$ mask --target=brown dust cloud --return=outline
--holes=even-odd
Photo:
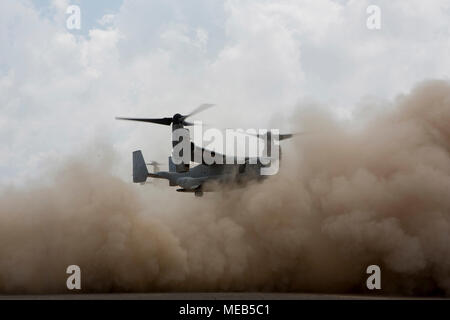
[[[103,161],[92,161],[85,155],[76,156],[52,171],[52,183],[2,189],[0,195],[0,294],[17,293],[66,293],[67,266],[73,264],[81,266],[82,292],[258,291],[279,292],[366,293],[367,265],[376,264],[381,267],[382,289],[378,294],[397,295],[450,295],[450,84],[442,81],[427,81],[416,86],[410,93],[397,97],[391,105],[367,119],[360,126],[349,126],[335,120],[319,108],[305,108],[292,119],[304,130],[311,133],[283,143],[283,160],[279,174],[262,183],[257,183],[244,189],[207,194],[202,198],[176,192],[163,185],[135,185],[112,174]],[[105,147],[104,157],[114,162],[114,151]]]

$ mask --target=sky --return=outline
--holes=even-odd
[[[373,111],[368,104],[377,106],[377,101],[392,101],[399,95],[407,93],[419,82],[428,79],[450,79],[450,2],[446,0],[357,0],[316,0],[312,1],[288,0],[270,1],[258,0],[226,1],[204,0],[183,1],[167,0],[35,0],[1,0],[0,8],[0,185],[20,185],[37,178],[54,165],[75,153],[85,152],[86,157],[96,157],[95,143],[108,143],[120,155],[117,164],[117,175],[129,180],[131,173],[131,152],[140,148],[148,160],[165,161],[170,151],[170,132],[169,128],[114,121],[114,116],[166,117],[178,112],[186,113],[202,103],[215,103],[216,107],[200,115],[202,120],[214,127],[266,128],[271,127],[286,131],[293,129],[288,119],[306,103],[313,102],[329,109],[337,118],[350,119],[361,113]],[[77,4],[81,14],[81,29],[67,29],[67,7]],[[380,29],[367,28],[367,7],[374,4],[380,8]]]

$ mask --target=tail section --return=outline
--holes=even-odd
[[[133,152],[133,182],[138,183],[142,183],[146,181],[149,174],[147,168],[146,164],[143,157],[141,150],[139,150]]]

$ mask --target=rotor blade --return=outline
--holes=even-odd
[[[279,141],[291,138],[296,134],[279,134]]]
[[[183,119],[185,119],[201,112],[215,105],[213,104],[203,104],[199,106],[190,113],[189,114],[184,116]]]
[[[298,132],[294,133],[280,134],[278,136],[278,140],[280,141],[288,139],[293,137],[294,136],[308,134],[308,132]],[[246,134],[257,137],[257,138],[261,139],[265,139],[265,138],[267,134],[268,133],[264,134],[256,134],[246,133]]]
[[[172,118],[130,118],[116,117],[116,120],[124,120],[137,121],[151,123],[159,124],[164,125],[171,125],[172,121]]]
[[[152,166],[156,165],[160,165],[162,164],[156,161],[152,161],[146,164],[148,165],[152,165]]]
[[[306,135],[310,133],[311,132],[304,131],[306,132],[299,132],[284,134],[279,134],[279,139],[280,141],[283,140],[291,138],[295,136]]]

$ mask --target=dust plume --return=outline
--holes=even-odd
[[[302,108],[293,121],[312,134],[283,144],[283,160],[280,173],[261,184],[255,184],[246,189],[206,195],[200,199],[155,185],[138,186],[114,176],[102,161],[96,163],[81,157],[70,160],[55,171],[51,185],[3,189],[0,196],[0,293],[41,293],[66,292],[66,266],[78,264],[82,271],[82,288],[83,292],[168,291],[278,291],[364,293],[367,265],[378,264],[382,272],[382,294],[433,295],[450,295],[450,84],[442,81],[429,81],[419,85],[410,94],[397,98],[390,108],[365,120],[363,126],[345,125],[336,121],[320,108]],[[114,152],[105,147],[105,157],[112,158]]]

